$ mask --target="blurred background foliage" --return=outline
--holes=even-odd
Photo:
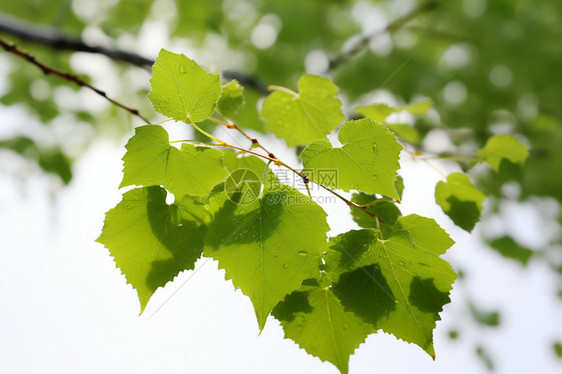
[[[76,74],[157,122],[146,99],[151,61],[162,47],[187,54],[212,70],[224,72],[225,78],[237,78],[246,88],[246,107],[236,118],[242,126],[258,131],[264,129],[256,110],[271,83],[295,88],[297,79],[305,72],[330,76],[341,89],[340,95],[351,119],[353,107],[381,102],[396,106],[429,97],[434,103],[432,111],[422,118],[403,114],[388,121],[413,125],[417,130],[409,149],[444,158],[453,157],[477,182],[478,187],[490,194],[481,232],[492,251],[523,267],[534,261],[545,261],[557,276],[558,293],[552,297],[562,298],[562,246],[560,206],[562,195],[562,2],[549,0],[361,0],[195,0],[24,0],[0,2],[0,37],[14,43],[52,67]],[[54,77],[46,76],[34,66],[7,53],[0,53],[0,109],[17,114],[17,123],[2,122],[0,130],[0,172],[33,178],[40,170],[52,176],[53,190],[71,182],[73,163],[97,136],[118,139],[142,121],[87,91]],[[506,164],[499,172],[472,165],[470,160],[492,135],[506,133],[513,134],[530,147],[530,156],[523,171]],[[545,232],[543,243],[526,243],[507,229],[491,224],[505,218],[505,202],[531,203],[541,214]],[[481,310],[471,299],[465,302],[476,324],[488,328],[502,324],[500,311]],[[493,369],[493,359],[480,344],[473,349],[489,369]],[[24,161],[17,170],[6,165],[16,156]],[[561,355],[560,343],[553,342],[553,354]],[[92,53],[76,51],[76,45],[93,49]],[[462,331],[450,331],[450,339],[456,339]],[[467,281],[465,273],[459,282]]]

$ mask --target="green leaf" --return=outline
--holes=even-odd
[[[13,138],[5,140],[0,140],[0,150],[5,149],[11,150],[23,157],[36,161],[43,171],[57,175],[64,184],[68,184],[72,178],[72,170],[71,166],[72,160],[68,158],[60,147],[46,148],[39,147],[32,139],[24,136],[17,136]]]
[[[532,256],[534,252],[530,249],[522,246],[515,242],[514,239],[508,236],[504,236],[493,240],[489,242],[490,247],[495,250],[503,256],[520,262],[521,264],[526,265]]]
[[[394,335],[398,338],[418,345],[434,358],[433,344],[433,330],[444,305],[450,301],[449,294],[456,276],[449,264],[434,253],[415,244],[407,230],[396,230],[385,240],[378,239],[376,229],[363,229],[342,234],[330,240],[330,248],[325,258],[327,274],[334,281],[333,292],[340,300],[346,311],[354,313],[375,328]]]
[[[103,229],[97,241],[107,248],[129,283],[138,291],[142,312],[156,289],[163,286],[183,270],[193,269],[195,262],[202,253],[207,222],[209,218],[204,205],[193,197],[186,196],[170,205],[166,203],[167,191],[160,187],[136,188],[125,193],[121,202],[114,208],[107,212]]]
[[[277,184],[265,184],[263,198],[259,194],[259,186],[251,179],[244,177],[236,183],[225,182],[222,192],[218,186],[210,198],[209,207],[214,214],[214,219],[209,227],[205,250],[205,256],[211,256],[219,262],[219,267],[225,269],[227,279],[232,279],[234,286],[240,288],[244,294],[250,297],[254,307],[260,330],[264,327],[267,317],[275,305],[279,303],[285,296],[301,286],[302,280],[318,277],[320,258],[326,247],[326,233],[329,229],[326,220],[326,213],[308,197],[289,186]]]
[[[153,67],[153,75],[150,81],[152,88],[148,96],[156,111],[177,121],[191,122],[189,121],[200,122],[211,116],[217,103],[221,96],[220,75],[208,73],[194,61],[182,54],[175,54],[162,48]]]
[[[387,127],[397,136],[412,144],[416,144],[420,142],[421,138],[420,134],[417,129],[413,126],[408,124],[387,124]]]
[[[389,115],[393,113],[398,113],[402,111],[407,111],[414,115],[425,115],[431,107],[432,103],[431,99],[422,101],[395,108],[388,105],[380,103],[367,106],[361,106],[354,109],[354,111],[366,117],[368,117],[378,122],[384,122]]]
[[[223,115],[229,118],[236,117],[245,104],[244,89],[236,80],[232,80],[232,81],[222,87],[222,95],[218,103],[218,108]]]
[[[326,140],[316,140],[304,149],[299,156],[303,162],[305,169],[315,169],[316,173],[310,179],[333,188],[348,191],[352,189],[369,193],[379,193],[398,200],[400,197],[395,188],[396,173],[399,168],[399,157],[402,147],[393,134],[387,130],[384,125],[375,123],[369,118],[354,121],[350,121],[343,125],[338,134],[339,141],[344,145],[340,148],[333,148],[330,142]],[[321,171],[325,169],[335,170],[337,177],[326,181],[322,180]]]
[[[285,332],[285,338],[291,339],[310,354],[332,363],[344,374],[348,373],[348,367],[349,357],[374,329],[368,324],[363,322],[352,313],[345,312],[338,299],[332,292],[330,288],[310,287],[304,287],[287,296],[283,301],[276,306],[272,313],[281,323]]]
[[[482,362],[490,372],[494,370],[494,363],[489,353],[483,346],[479,345],[475,347],[475,352]]]
[[[387,117],[391,114],[395,112],[395,109],[386,104],[374,104],[367,106],[361,106],[354,109],[354,111],[366,117],[368,117],[377,122],[384,122]]]
[[[431,100],[423,100],[421,101],[413,103],[412,103],[397,109],[401,109],[407,111],[412,114],[415,115],[423,115],[427,114],[427,113],[433,104]]]
[[[315,139],[322,139],[346,119],[341,108],[341,103],[337,97],[337,87],[327,78],[308,74],[301,77],[298,83],[299,93],[293,94],[283,91],[276,91],[269,95],[264,102],[261,114],[266,123],[265,129],[286,141],[288,146],[296,146],[302,144],[306,144]]]
[[[452,173],[447,178],[447,182],[439,181],[436,186],[435,193],[436,202],[451,219],[456,225],[469,232],[471,232],[477,222],[479,221],[482,208],[482,203],[485,199],[486,195],[476,188],[473,185],[469,178],[465,175],[461,173]]]
[[[521,165],[525,162],[529,154],[528,148],[517,139],[511,135],[506,134],[504,135],[496,135],[489,139],[485,147],[477,152],[478,157],[487,162],[495,171],[500,172],[501,167],[504,162],[508,162]]]
[[[423,217],[416,214],[410,214],[410,215],[398,218],[395,225],[395,229],[402,229],[406,230],[410,233],[411,239],[417,246],[425,249],[439,255],[443,254],[455,243],[446,231],[440,227],[434,219]]]
[[[389,198],[379,199],[375,194],[367,194],[362,192],[360,193],[353,193],[351,201],[359,205],[368,206],[367,210],[377,216],[387,225],[394,225],[396,221],[401,215],[399,208],[392,202],[387,200]],[[355,222],[362,228],[380,228],[383,235],[384,237],[393,230],[382,223],[377,225],[377,221],[360,209],[350,206],[352,217]]]
[[[469,307],[471,313],[475,321],[482,325],[492,327],[496,327],[500,325],[500,313],[497,311],[487,312],[477,309],[474,305],[470,304]]]
[[[397,175],[396,178],[395,183],[394,181],[395,188],[399,196],[399,201],[402,200],[402,196],[404,188],[404,182],[403,178],[399,175]]]
[[[554,343],[553,344],[553,349],[556,355],[559,359],[562,359],[562,342],[556,342]]]
[[[190,144],[183,144],[181,150],[169,144],[168,133],[161,126],[148,125],[135,128],[135,134],[126,145],[127,151],[123,158],[124,164],[124,176],[120,187],[131,185],[148,186],[161,185],[171,192],[178,198],[185,195],[200,196],[207,196],[214,186],[224,180],[229,175],[222,162],[223,153],[215,149],[204,147],[197,147]]]

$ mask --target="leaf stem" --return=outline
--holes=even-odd
[[[258,198],[260,199],[263,198],[264,189],[267,172],[272,161],[269,161],[266,166],[264,170],[264,172],[262,178],[260,190]]]
[[[381,218],[369,211],[367,206],[363,205],[359,205],[347,199],[336,192],[330,188],[320,184],[316,183],[318,185],[334,195],[346,203],[349,207],[354,207],[361,210],[367,214],[372,218],[377,221],[377,225],[379,222],[387,226],[392,227],[388,223],[384,222]]]
[[[222,140],[217,138],[203,130],[192,121],[191,120],[191,125],[197,130],[201,133],[215,141],[219,144],[212,144],[212,145],[232,148],[235,149],[255,155],[255,156],[263,158],[269,161],[275,162],[279,161],[275,158],[269,157],[270,156],[265,156],[247,149],[230,144]],[[180,141],[175,141],[178,142],[182,142]]]
[[[219,145],[223,145],[227,143],[219,139],[208,133],[195,124],[196,123],[191,120],[190,121],[191,125],[198,131],[204,135],[219,143]]]
[[[269,91],[281,91],[289,94],[296,98],[299,97],[299,94],[292,90],[288,88],[281,86],[273,85],[269,85],[268,88]]]

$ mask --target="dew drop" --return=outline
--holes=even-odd
[[[289,265],[285,263],[284,265],[283,263],[283,269],[287,270],[289,267]]]
[[[183,226],[183,223],[180,223],[176,225],[179,227]]]
[[[352,185],[351,189],[359,191],[360,189],[361,188],[357,185]]]
[[[405,266],[405,262],[401,260],[399,260],[398,263],[400,266]]]
[[[373,153],[376,155],[378,155],[378,147],[376,143],[373,143],[372,149],[373,147]]]
[[[308,254],[308,252],[304,251],[300,251],[299,250],[298,255],[302,257],[306,257]]]
[[[184,66],[182,64],[181,66],[180,64],[179,69],[180,74],[185,74],[186,72],[186,70]]]

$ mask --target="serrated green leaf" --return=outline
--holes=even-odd
[[[434,219],[423,217],[416,214],[411,214],[409,215],[398,218],[395,225],[395,229],[402,229],[406,230],[410,233],[412,242],[414,242],[417,246],[425,249],[439,255],[443,254],[455,243],[446,231],[440,227]]]
[[[178,54],[162,49],[159,54],[153,67],[153,75],[150,81],[152,87],[148,97],[152,103],[155,110],[163,115],[178,121],[191,122],[189,121],[200,122],[210,117],[221,96],[220,75],[208,73],[194,61],[182,54]]]
[[[449,264],[434,253],[418,246],[411,241],[409,232],[405,230],[396,230],[385,240],[378,240],[376,229],[363,229],[342,234],[330,240],[330,249],[325,257],[327,274],[334,281],[333,292],[340,300],[346,311],[352,312],[376,328],[392,334],[398,338],[418,345],[434,358],[435,353],[433,347],[433,330],[444,305],[450,301],[449,294],[456,276]]]
[[[393,230],[386,225],[394,225],[396,221],[401,215],[399,208],[392,202],[387,200],[389,198],[379,199],[376,195],[360,192],[362,193],[353,193],[351,201],[359,205],[368,206],[368,211],[380,218],[385,224],[377,224],[377,221],[360,209],[350,206],[353,220],[362,228],[380,228],[384,237]]]
[[[199,258],[203,250],[204,238],[209,217],[204,205],[193,197],[186,196],[170,205],[166,203],[166,192],[162,187],[136,188],[125,193],[121,202],[114,208],[107,212],[103,229],[97,241],[107,248],[129,283],[137,290],[141,306],[141,314],[156,288],[162,287],[180,272],[194,268],[195,261]]]
[[[370,119],[367,118],[355,121],[350,121],[343,125],[338,134],[339,141],[343,144],[341,148],[333,148],[330,142],[326,140],[315,140],[301,152],[300,157],[305,169],[313,169],[317,171],[310,179],[333,188],[340,189],[345,191],[356,190],[368,193],[379,193],[395,199],[400,199],[395,187],[396,172],[399,168],[399,157],[402,147],[393,134],[387,130],[384,125],[375,123]],[[326,181],[320,180],[321,176],[318,170],[327,169],[335,170],[337,178]]]
[[[222,95],[218,103],[218,107],[221,113],[225,116],[229,118],[235,117],[241,110],[245,104],[244,89],[237,80],[233,80],[222,87]]]
[[[482,203],[485,199],[486,195],[475,187],[467,176],[461,173],[452,173],[447,178],[447,182],[439,181],[436,186],[435,193],[436,202],[457,226],[469,232],[471,232],[477,222],[479,221],[482,208]]]
[[[298,83],[299,93],[295,95],[282,91],[275,91],[267,97],[263,104],[261,116],[266,122],[265,129],[286,141],[288,146],[296,146],[302,144],[306,144],[315,139],[322,139],[346,119],[341,108],[341,103],[337,97],[337,87],[327,78],[308,74],[301,77]]]
[[[506,134],[504,135],[496,135],[489,139],[485,147],[477,152],[478,157],[487,162],[495,171],[500,172],[502,163],[505,160],[511,163],[522,165],[528,157],[529,153],[528,148],[517,139],[511,135]]]
[[[263,197],[259,196],[258,186],[247,179],[238,184],[232,182],[228,187],[226,181],[222,191],[218,187],[210,197],[209,207],[215,216],[209,227],[205,248],[205,255],[214,257],[219,263],[219,267],[225,269],[227,279],[232,279],[234,286],[240,288],[244,294],[250,297],[254,307],[260,330],[264,327],[267,318],[272,309],[288,294],[300,287],[303,280],[317,277],[319,273],[320,256],[326,249],[326,233],[329,229],[326,220],[326,213],[307,196],[288,186],[276,184],[265,184]]]
[[[489,242],[490,248],[496,251],[506,258],[510,258],[520,262],[521,264],[526,265],[534,253],[531,249],[524,247],[519,244],[512,238],[508,236],[497,238]]]
[[[161,185],[171,192],[178,198],[185,195],[200,196],[207,196],[214,186],[224,180],[229,175],[222,162],[223,153],[215,149],[204,147],[197,147],[190,144],[183,144],[181,150],[169,144],[168,133],[162,127],[154,125],[148,125],[135,128],[135,134],[126,145],[127,152],[123,158],[124,163],[123,180],[119,187],[131,185],[148,186]]]
[[[330,288],[310,287],[304,287],[287,296],[284,300],[275,307],[272,314],[280,321],[285,333],[285,338],[291,339],[310,354],[332,363],[344,374],[348,372],[349,357],[374,329],[368,324],[363,322],[352,313],[345,312],[338,299],[333,294]]]

